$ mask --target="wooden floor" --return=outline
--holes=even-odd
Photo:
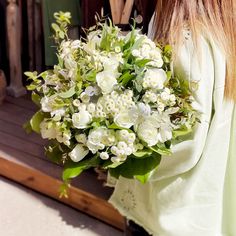
[[[39,137],[36,133],[27,134],[22,127],[25,122],[33,115],[37,108],[32,103],[27,96],[22,98],[17,98],[7,97],[3,104],[0,107],[0,175],[2,175],[49,196],[65,203],[116,227],[120,229],[124,229],[124,220],[116,210],[106,201],[110,196],[112,189],[103,186],[102,182],[97,180],[96,174],[92,171],[89,171],[83,174],[73,182],[73,186],[70,190],[69,199],[60,199],[58,193],[59,188],[62,183],[61,178],[62,168],[48,161],[44,154],[44,146],[47,142]]]

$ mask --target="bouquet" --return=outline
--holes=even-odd
[[[128,178],[136,178],[142,182],[146,182],[159,165],[162,156],[171,155],[171,143],[178,142],[179,137],[191,132],[197,120],[197,111],[192,107],[193,98],[188,81],[176,77],[172,71],[172,51],[170,45],[158,45],[134,28],[127,35],[123,35],[119,28],[115,26],[108,20],[100,19],[96,25],[88,30],[86,39],[72,40],[68,38],[67,29],[70,22],[70,14],[60,12],[55,14],[56,22],[52,26],[55,32],[54,38],[58,45],[57,49],[58,63],[52,70],[48,70],[38,75],[36,72],[25,72],[31,82],[27,89],[32,90],[32,100],[39,105],[39,111],[31,118],[30,125],[33,130],[41,134],[44,139],[51,140],[46,150],[47,156],[53,160],[64,165],[63,180],[68,184],[70,179],[78,176],[85,170],[92,167],[98,167],[109,171],[111,175],[117,178],[121,176]]]

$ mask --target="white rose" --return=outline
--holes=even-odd
[[[63,143],[68,146],[70,145],[71,133],[69,132],[60,132],[58,129],[57,131],[56,138],[59,143]]]
[[[72,161],[77,162],[81,161],[89,152],[89,150],[81,144],[77,144],[73,150],[69,153],[69,155]]]
[[[75,112],[72,116],[72,122],[74,127],[79,129],[83,129],[87,127],[90,122],[91,122],[92,118],[89,112],[85,110],[80,110],[80,112],[76,113]]]
[[[163,69],[151,68],[153,69],[148,69],[145,73],[143,80],[143,87],[146,88],[159,89],[163,89],[165,81],[167,80],[167,76],[164,70]]]
[[[53,96],[49,97],[46,96],[42,98],[40,102],[41,104],[42,111],[46,112],[50,112],[54,109],[52,109],[52,104],[54,100],[54,97]]]
[[[106,134],[106,129],[102,127],[100,127],[98,128],[90,131],[90,132],[88,136],[87,142],[87,146],[92,153],[96,153],[99,150],[101,150],[105,148],[105,146],[102,142],[103,139]]]
[[[120,112],[114,117],[114,120],[115,124],[116,124],[120,127],[125,128],[129,128],[134,125],[135,121],[135,119],[131,116],[129,111],[125,110]]]
[[[169,140],[171,140],[172,136],[172,130],[171,125],[170,127],[167,123],[167,125],[162,125],[159,131],[160,131],[160,141],[163,143]]]
[[[165,101],[169,100],[170,98],[170,94],[164,91],[165,92],[160,93],[162,94],[160,95],[162,100]]]
[[[133,50],[132,51],[132,55],[135,57],[140,57],[140,51],[136,49],[135,49]]]
[[[61,117],[65,115],[65,108],[61,108],[56,110],[55,110],[51,112],[51,113],[52,118],[54,116]]]
[[[104,57],[102,61],[104,69],[105,70],[112,70],[116,72],[117,73],[120,62],[122,65],[124,61],[122,55],[123,57],[122,53],[117,54],[111,53],[110,53],[108,57]]]
[[[40,125],[40,129],[41,133],[43,139],[55,139],[57,135],[57,132],[54,126],[50,126],[52,127],[48,128],[48,123],[46,121],[42,121]]]
[[[96,75],[96,80],[98,85],[101,89],[103,94],[107,94],[113,91],[113,87],[117,84],[117,80],[115,74],[110,71],[102,71]]]
[[[142,140],[148,144],[148,146],[153,146],[157,144],[160,139],[160,135],[157,129],[149,122],[146,121],[142,123],[138,126],[137,133],[138,137]]]

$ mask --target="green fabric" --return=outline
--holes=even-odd
[[[234,107],[234,108],[231,131],[231,139],[229,151],[228,161],[227,165],[226,176],[224,194],[224,204],[223,231],[225,235],[232,236],[236,235],[236,229],[235,225],[231,222],[236,219],[236,202],[233,200],[236,196],[236,169],[235,171],[236,163],[236,107]]]
[[[42,0],[43,18],[44,37],[45,53],[45,64],[48,66],[54,65],[57,61],[56,53],[56,49],[54,45],[54,42],[51,36],[52,36],[53,32],[51,26],[51,24],[56,21],[55,20],[53,16],[55,12],[62,11],[67,11],[71,12],[72,18],[71,20],[72,26],[77,26],[81,25],[81,21],[82,17],[81,18],[80,0],[55,0],[57,1],[49,0]]]

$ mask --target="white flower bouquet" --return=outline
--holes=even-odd
[[[32,99],[40,108],[30,121],[30,125],[33,130],[40,133],[44,139],[50,140],[49,146],[46,150],[47,155],[56,162],[64,164],[63,178],[66,183],[88,168],[97,167],[108,170],[113,177],[123,176],[129,178],[135,178],[145,183],[161,161],[161,156],[171,154],[171,144],[178,141],[178,137],[191,132],[197,120],[197,113],[192,106],[193,99],[188,81],[173,76],[171,64],[171,47],[167,45],[157,45],[146,36],[134,29],[125,36],[109,20],[104,22],[99,21],[96,26],[88,30],[86,39],[76,40],[70,40],[67,35],[67,27],[69,23],[70,13],[55,13],[57,22],[53,26],[56,41],[58,45],[58,58],[59,62],[52,70],[48,70],[38,75],[36,72],[25,72],[31,82],[27,89],[32,90]]]

